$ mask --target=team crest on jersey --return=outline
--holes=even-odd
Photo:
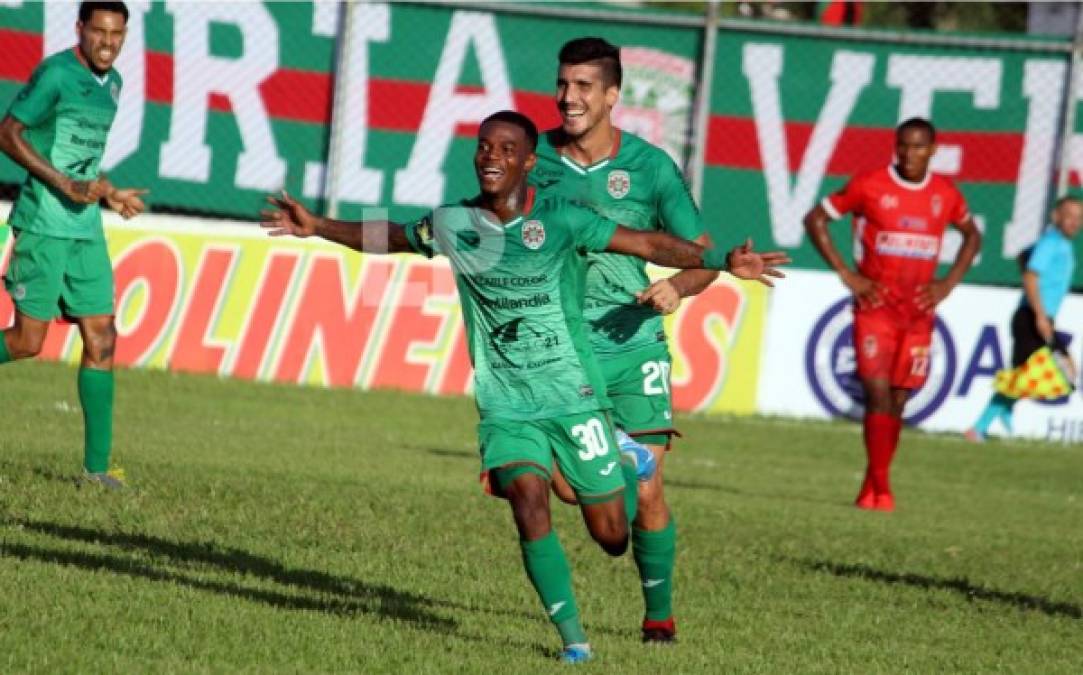
[[[120,91],[118,86],[114,81],[110,86],[110,94],[115,104],[119,104],[119,95]]]
[[[624,170],[614,170],[609,172],[607,182],[607,190],[610,196],[616,199],[621,199],[629,193],[631,186],[630,174]]]
[[[522,242],[528,248],[532,250],[537,250],[544,244],[546,237],[545,229],[543,223],[538,220],[527,220],[523,225],[521,231]]]
[[[931,209],[934,217],[939,217],[942,209],[942,200],[940,195],[933,195],[931,199]]]
[[[867,335],[863,341],[862,350],[866,358],[875,358],[878,351],[878,343],[875,335]]]
[[[886,210],[898,208],[899,202],[897,196],[889,194],[883,194],[880,199],[880,208]]]

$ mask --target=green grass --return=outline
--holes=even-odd
[[[137,488],[122,495],[72,486],[81,455],[81,428],[72,369],[57,364],[23,363],[0,367],[0,672],[291,671],[548,672],[558,642],[524,576],[508,508],[478,491],[473,408],[469,400],[262,385],[154,372],[119,372],[116,458]],[[855,425],[750,418],[680,420],[686,437],[667,462],[668,495],[680,528],[676,608],[682,642],[674,648],[645,648],[637,642],[641,605],[633,561],[608,558],[589,541],[574,509],[557,506],[557,527],[572,562],[580,605],[599,658],[585,670],[616,672],[1079,672],[1083,601],[1081,447],[996,443],[977,448],[952,438],[906,432],[894,476],[899,509],[894,515],[861,512],[850,506],[864,464]]]

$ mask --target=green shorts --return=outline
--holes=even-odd
[[[670,435],[680,435],[673,426],[670,381],[671,360],[667,349],[663,345],[639,350],[609,359],[598,359],[607,385],[607,394],[612,403],[614,424],[644,444],[668,445]]]
[[[29,232],[13,230],[14,244],[5,279],[5,287],[19,312],[34,319],[49,321],[61,314],[72,317],[114,315],[114,284],[113,271],[104,240],[63,239]]]
[[[489,479],[488,472],[501,467],[530,465],[541,469],[547,478],[553,476],[553,459],[582,504],[605,502],[620,495],[624,488],[620,454],[608,414],[603,411],[590,411],[529,421],[484,420],[478,425],[483,479],[491,493],[497,494],[496,481]]]

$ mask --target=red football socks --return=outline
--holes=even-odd
[[[902,423],[900,419],[883,413],[867,413],[864,419],[864,438],[868,463],[865,482],[857,500],[857,506],[864,508],[879,508],[883,510],[891,510],[894,506],[889,481],[890,465],[896,451],[901,430]]]

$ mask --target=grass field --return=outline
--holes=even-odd
[[[60,364],[24,363],[0,367],[0,671],[99,672],[193,671],[540,672],[552,670],[558,642],[526,580],[507,507],[477,490],[473,403],[401,394],[317,390],[132,371],[118,373],[117,459],[137,488],[124,494],[72,486],[81,455],[81,424],[72,370]],[[558,506],[557,527],[572,561],[580,605],[599,658],[584,670],[616,672],[1080,672],[1083,668],[1083,448],[1029,443],[970,446],[952,438],[905,432],[895,480],[899,509],[895,514],[863,513],[850,506],[863,464],[856,426],[753,418],[680,420],[687,437],[666,464],[669,496],[681,527],[676,605],[682,643],[673,648],[644,647],[637,641],[641,602],[631,557],[611,560],[590,543],[574,510]]]

